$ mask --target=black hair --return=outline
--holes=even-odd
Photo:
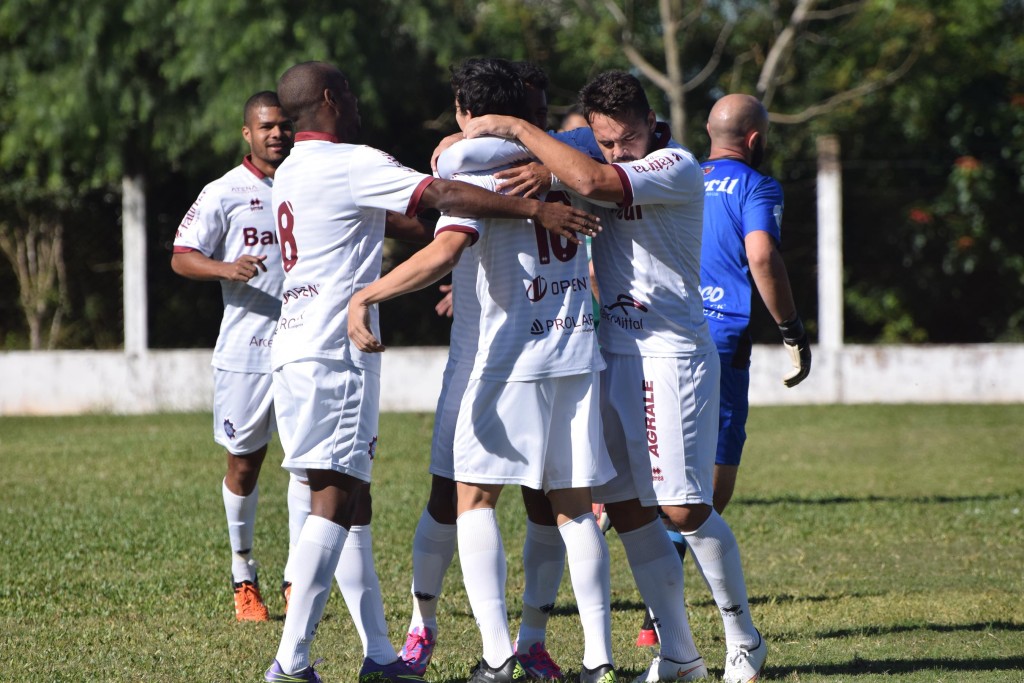
[[[639,80],[635,76],[623,71],[609,71],[598,75],[579,92],[579,104],[586,119],[590,121],[594,113],[612,117],[633,116],[646,117],[651,110],[646,94]]]
[[[549,79],[546,73],[540,67],[533,63],[528,61],[516,61],[513,65],[526,86],[538,90],[547,91],[549,84]]]
[[[494,114],[508,115],[524,118],[529,116],[526,105],[526,89],[523,81],[512,63],[506,60],[497,58],[472,58],[451,69],[451,85],[459,110],[469,111],[475,116]]]
[[[255,110],[262,107],[276,107],[280,108],[281,106],[277,93],[273,91],[260,91],[249,97],[244,106],[243,111],[243,124],[248,126],[252,115]]]

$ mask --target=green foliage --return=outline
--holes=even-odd
[[[809,683],[1009,683],[1021,680],[1024,646],[1020,568],[1024,560],[1023,491],[1019,476],[1019,444],[1024,442],[1024,406],[947,406],[754,407],[737,493],[726,514],[740,544],[753,616],[771,646],[764,680]],[[0,423],[0,459],[7,483],[0,521],[4,568],[0,594],[0,681],[255,681],[270,663],[281,635],[282,605],[276,589],[287,554],[286,475],[277,465],[282,454],[275,440],[264,465],[255,552],[272,620],[264,624],[234,623],[229,586],[230,557],[220,491],[224,459],[211,437],[209,414],[122,417],[97,415],[63,418],[4,418]],[[399,644],[409,617],[410,540],[430,487],[427,468],[432,419],[426,415],[384,414],[374,477],[374,550],[391,638]],[[481,647],[457,560],[449,570],[439,608],[441,634],[428,681],[463,682]],[[613,531],[607,537],[612,559],[613,649],[621,680],[632,680],[649,661],[650,653],[633,645],[643,610],[618,539]],[[355,680],[361,646],[337,591],[330,597],[313,651],[328,682]],[[721,673],[724,652],[721,617],[689,558],[686,579],[689,622],[713,675]],[[567,571],[549,624],[548,647],[566,670],[578,672],[584,646]],[[521,614],[523,514],[517,491],[508,490],[498,507],[509,567],[508,610],[513,630]]]
[[[296,62],[319,58],[336,63],[348,74],[360,99],[365,141],[424,171],[437,139],[454,130],[447,67],[469,56],[490,55],[534,61],[548,71],[553,114],[571,105],[580,86],[601,70],[631,67],[622,49],[624,36],[655,69],[666,70],[659,3],[622,0],[401,0],[314,2],[291,6],[266,0],[110,0],[85,0],[57,9],[39,0],[8,0],[0,5],[0,166],[4,173],[0,209],[8,223],[39,212],[62,219],[70,252],[91,259],[70,265],[73,339],[86,347],[118,343],[120,285],[106,274],[120,261],[118,200],[122,173],[145,173],[149,190],[151,338],[157,348],[213,341],[218,315],[215,304],[183,318],[198,294],[217,300],[216,288],[195,289],[169,272],[166,247],[180,218],[203,185],[235,164],[246,149],[240,135],[242,103],[254,91],[274,88],[279,73]],[[1024,300],[1007,294],[1024,286],[1024,236],[1018,226],[1024,195],[1024,7],[1005,0],[819,1],[782,62],[769,103],[774,114],[795,116],[828,102],[806,121],[773,125],[766,168],[782,181],[788,198],[783,245],[804,318],[813,319],[816,283],[814,189],[816,136],[825,133],[840,135],[843,163],[848,340],[970,342],[1022,339]],[[704,2],[683,0],[679,42],[685,81],[702,73],[723,27],[734,23],[718,65],[686,94],[687,124],[683,139],[699,157],[708,149],[703,123],[711,104],[724,92],[754,92],[766,59],[796,5],[795,0]],[[396,343],[445,343],[446,331],[421,300],[395,301]],[[0,336],[9,342],[22,336],[11,300],[0,301]],[[893,82],[837,103],[830,98],[896,74]],[[644,78],[652,104],[665,117],[669,111],[665,94]]]

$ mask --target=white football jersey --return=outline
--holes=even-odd
[[[174,253],[197,251],[212,259],[231,263],[246,254],[265,256],[266,270],[247,282],[221,281],[224,311],[212,361],[213,366],[227,371],[269,373],[272,338],[280,314],[282,285],[284,279],[271,200],[272,179],[264,175],[246,158],[243,163],[205,187],[179,225],[173,244]]]
[[[380,373],[380,354],[365,354],[349,342],[347,335],[348,304],[352,294],[379,278],[387,211],[414,215],[421,193],[434,178],[406,167],[387,154],[369,146],[338,143],[332,136],[309,132],[296,134],[293,151],[277,171],[272,196],[285,275],[282,307],[271,358],[275,369],[289,362],[305,358],[338,359],[369,371]],[[379,337],[378,311],[372,308],[372,331]]]
[[[466,326],[459,329],[453,324],[452,346],[458,359],[475,353],[474,365],[470,378],[503,381],[522,381],[587,373],[604,368],[598,352],[590,297],[589,271],[584,248],[560,238],[528,221],[517,219],[469,219],[444,215],[438,221],[434,235],[447,230],[461,230],[475,233],[477,240],[463,254],[453,274],[455,321]],[[498,182],[489,173],[481,174],[456,174],[453,178],[494,191]],[[478,331],[475,343],[455,338],[460,334],[472,335],[473,321]]]
[[[636,161],[611,164],[621,179],[624,195],[622,204],[613,208],[588,202],[584,207],[600,218],[603,230],[592,242],[593,259],[600,293],[601,317],[599,332],[601,348],[615,353],[651,356],[680,357],[711,352],[714,348],[703,313],[703,303],[699,288],[704,192],[700,165],[691,153],[670,139],[667,145]]]

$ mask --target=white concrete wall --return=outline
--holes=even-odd
[[[754,405],[856,403],[1024,403],[1024,345],[996,345],[930,346],[848,346],[830,353],[815,347],[812,375],[799,386],[788,390],[780,382],[789,362],[782,346],[754,346],[750,395]],[[116,351],[0,352],[0,415],[56,415],[90,413],[120,413],[129,414],[210,410],[212,393],[211,350],[170,350],[131,355]],[[386,411],[434,411],[447,352],[445,347],[407,347],[390,349],[383,356],[382,409]]]

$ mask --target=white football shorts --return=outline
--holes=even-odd
[[[449,360],[444,371],[441,390],[438,400],[435,417],[431,448],[431,460],[429,470],[431,474],[451,479],[455,478],[453,447],[456,426],[462,399],[465,392],[469,376],[473,368],[473,361],[460,363]]]
[[[371,480],[372,461],[376,452],[379,414],[380,378],[378,374],[361,370],[342,361],[326,359],[306,359],[285,364],[273,373],[274,396],[280,436],[285,455],[282,467],[305,479],[307,470],[333,470],[367,482]]]
[[[214,440],[233,455],[243,456],[254,452],[267,445],[276,429],[271,373],[258,373],[236,372],[214,368],[214,390],[213,413]]]
[[[611,458],[618,474],[613,480],[593,491],[594,500],[606,504],[638,498],[644,506],[698,504],[712,504],[713,474],[718,433],[720,364],[717,352],[686,358],[622,355],[605,352],[606,368],[602,377],[601,398],[604,435]]]
[[[545,491],[570,488],[587,488],[610,480],[615,473],[602,440],[599,416],[599,373],[594,373],[521,382],[506,382],[477,379],[468,381],[457,420],[453,444],[455,481],[480,484],[522,485]]]

